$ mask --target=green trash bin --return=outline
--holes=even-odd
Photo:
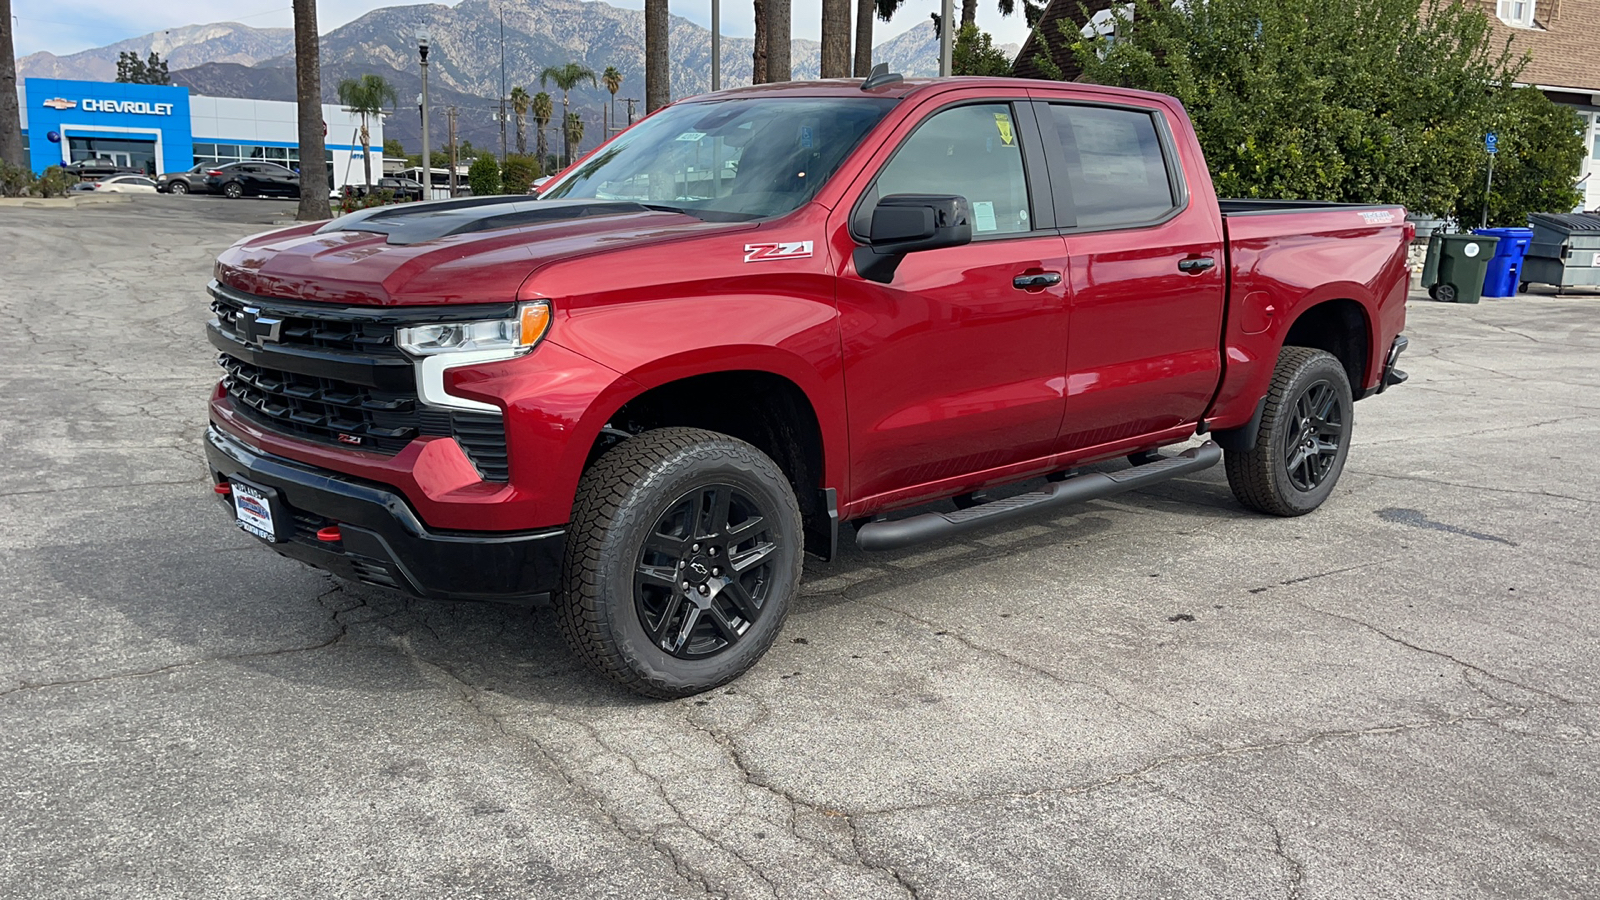
[[[1436,232],[1430,237],[1421,283],[1428,291],[1430,297],[1443,302],[1479,303],[1487,270],[1499,239],[1495,237],[1471,234],[1443,234]]]

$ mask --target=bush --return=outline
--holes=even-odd
[[[44,173],[35,184],[35,189],[41,196],[46,198],[64,196],[70,188],[78,179],[56,166],[51,166],[46,169]]]
[[[952,69],[955,76],[986,76],[1007,77],[1012,75],[1012,62],[1005,52],[993,46],[991,35],[978,29],[976,25],[962,25],[958,32],[952,51]]]
[[[12,166],[0,161],[0,196],[7,197],[21,197],[29,195],[33,190],[36,180],[31,171],[26,167]]]
[[[392,204],[396,202],[394,191],[386,189],[375,189],[364,193],[347,184],[342,193],[339,208],[340,214],[347,214],[354,211]]]
[[[538,160],[530,155],[512,154],[507,157],[502,173],[502,192],[508,194],[526,194],[532,186],[532,182],[541,175]]]
[[[1584,122],[1573,109],[1553,102],[1536,88],[1513,88],[1497,97],[1496,112],[1482,130],[1494,130],[1500,142],[1488,199],[1488,224],[1492,226],[1525,226],[1529,212],[1567,212],[1578,206],[1584,197],[1575,184],[1586,150],[1583,135]],[[1488,159],[1480,138],[1476,164],[1461,171],[1460,194],[1454,206],[1453,215],[1464,224],[1477,224],[1483,217]]]
[[[474,161],[468,171],[468,182],[473,194],[477,196],[486,196],[501,193],[501,176],[498,164],[492,155],[482,155]]]

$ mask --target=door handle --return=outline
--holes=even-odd
[[[1181,272],[1195,273],[1202,272],[1215,266],[1215,259],[1211,257],[1191,257],[1179,261],[1178,266]]]
[[[1014,277],[1013,284],[1015,288],[1025,290],[1033,290],[1059,284],[1063,278],[1059,272],[1044,272],[1020,275]]]

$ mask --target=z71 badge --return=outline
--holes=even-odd
[[[756,243],[746,244],[744,262],[750,262],[767,260],[805,258],[813,256],[813,241],[799,241]]]

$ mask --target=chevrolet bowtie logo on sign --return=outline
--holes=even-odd
[[[73,109],[77,107],[77,102],[63,98],[53,98],[43,101],[42,106],[58,110],[62,110]]]
[[[258,345],[264,342],[279,342],[281,338],[282,319],[278,318],[263,316],[258,308],[248,307],[240,312],[237,323],[237,331],[245,342]]]

